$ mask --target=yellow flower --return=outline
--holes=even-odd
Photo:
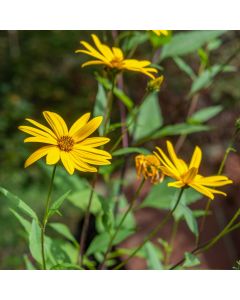
[[[158,36],[162,36],[160,35],[168,36],[169,35],[169,31],[167,30],[151,30]]]
[[[158,158],[161,164],[160,168],[164,174],[177,180],[168,184],[168,186],[179,188],[189,186],[196,190],[200,193],[210,198],[210,199],[214,199],[214,194],[221,194],[226,196],[226,193],[219,191],[214,188],[222,186],[233,183],[227,176],[213,176],[205,177],[199,174],[198,175],[199,168],[202,158],[202,152],[200,148],[196,146],[189,165],[188,165],[181,159],[176,155],[175,151],[171,142],[167,141],[167,147],[169,155],[169,159],[167,156],[158,146],[157,149],[159,154],[155,152],[155,154]]]
[[[161,90],[160,89],[162,85],[164,78],[163,74],[162,76],[156,77],[155,79],[151,79],[148,83],[147,87],[148,91],[152,92],[155,91],[157,92]]]
[[[146,179],[149,178],[151,178],[151,183],[158,183],[163,181],[164,176],[162,172],[159,168],[160,164],[159,160],[153,155],[144,155],[140,154],[135,157],[135,161],[138,179],[139,178],[142,176]]]
[[[151,73],[157,73],[157,69],[150,67],[151,62],[146,60],[141,61],[134,59],[124,59],[123,51],[119,48],[115,47],[110,48],[108,45],[102,44],[98,37],[94,34],[91,35],[97,49],[94,48],[88,43],[84,41],[79,42],[86,48],[83,50],[76,50],[75,53],[84,53],[93,57],[98,60],[92,60],[85,63],[81,66],[83,67],[91,65],[104,65],[112,69],[116,69],[120,71],[123,70],[127,70],[142,73],[154,79],[154,75]]]
[[[89,137],[100,125],[102,121],[102,117],[96,117],[89,121],[90,113],[86,113],[73,124],[69,130],[64,120],[57,113],[46,111],[43,112],[44,117],[51,128],[51,129],[31,119],[25,119],[36,127],[28,126],[19,126],[20,130],[31,135],[31,137],[26,138],[23,142],[34,142],[48,144],[40,148],[32,154],[30,156],[26,161],[24,166],[27,167],[43,157],[46,156],[46,163],[49,165],[54,165],[60,160],[62,161],[63,165],[69,174],[73,174],[75,169],[85,172],[97,172],[97,168],[90,165],[106,165],[110,164],[109,160],[111,156],[108,152],[95,148],[109,142],[109,138],[103,137]]]

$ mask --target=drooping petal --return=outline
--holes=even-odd
[[[92,166],[91,166],[85,162],[82,161],[81,158],[77,152],[73,151],[72,151],[69,153],[76,169],[77,169],[84,172],[97,172],[97,168],[96,168]]]
[[[48,154],[47,153],[55,146],[46,146],[42,147],[37,150],[31,154],[25,162],[24,166],[25,168],[29,166],[35,162],[40,159],[44,156]]]
[[[83,140],[93,133],[100,125],[103,119],[103,117],[99,116],[94,118],[89,122],[81,128],[72,136],[76,142],[79,142]]]
[[[82,146],[78,144],[77,143],[74,147],[74,150],[86,152],[86,155],[94,155],[102,157],[104,159],[111,159],[112,157],[110,153],[106,151],[99,149],[94,148],[87,146]]]
[[[210,190],[209,192],[209,189],[201,185],[195,183],[191,183],[188,185],[200,193],[204,195],[213,200],[214,198],[213,192],[212,194]]]
[[[52,147],[48,152],[47,156],[46,157],[46,162],[48,165],[52,165],[57,163],[59,161],[60,157],[60,151],[58,147]]]
[[[218,176],[201,177],[199,178],[198,176],[195,180],[196,182],[200,184],[212,187],[217,187],[226,185],[234,183],[233,182],[233,181],[229,179],[225,176],[220,176],[216,175]]]
[[[190,168],[194,168],[192,167],[199,169],[200,164],[202,159],[202,153],[201,149],[197,146],[196,146],[193,154],[192,157],[189,167]]]
[[[89,119],[91,114],[89,113],[87,113],[82,116],[76,121],[74,123],[71,127],[69,131],[69,135],[71,136],[73,135],[88,122]]]
[[[103,137],[90,137],[92,138],[87,138],[84,140],[78,143],[78,145],[83,146],[97,147],[105,144],[109,142],[110,140],[109,138]]]
[[[58,138],[68,135],[68,129],[66,124],[62,117],[56,113],[48,111],[44,111],[43,114],[46,120],[49,124]]]
[[[100,61],[94,60],[86,62],[81,65],[82,68],[87,66],[94,65],[107,65],[109,64],[105,64],[107,63],[102,61],[98,60]],[[110,64],[109,65],[110,67]]]
[[[68,173],[71,175],[74,173],[74,163],[72,162],[70,154],[68,152],[60,151],[60,157],[63,164]]]
[[[185,184],[181,181],[174,181],[176,182],[172,182],[168,183],[168,186],[171,187],[182,188]]]

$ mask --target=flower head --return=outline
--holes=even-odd
[[[158,158],[161,164],[160,168],[164,174],[177,180],[168,184],[168,186],[179,188],[185,187],[189,186],[196,190],[200,193],[210,198],[210,199],[214,199],[214,194],[221,194],[225,196],[227,194],[214,188],[222,186],[233,183],[227,176],[219,176],[221,175],[205,177],[199,174],[198,175],[199,168],[202,158],[202,152],[200,148],[196,146],[189,165],[188,165],[181,159],[177,156],[174,150],[173,146],[170,141],[167,141],[167,146],[169,157],[163,152],[161,148],[157,147],[158,153],[155,152],[156,157]]]
[[[162,36],[160,35],[168,36],[169,35],[169,31],[167,30],[151,30],[158,36]]]
[[[31,119],[25,119],[35,126],[19,126],[20,130],[31,135],[31,137],[26,138],[23,142],[34,142],[48,144],[40,148],[30,155],[30,156],[26,161],[24,166],[27,167],[43,157],[46,156],[46,164],[51,165],[55,164],[60,160],[62,161],[63,165],[69,174],[73,174],[75,169],[85,172],[97,172],[97,168],[91,165],[106,165],[110,164],[109,159],[111,159],[111,155],[107,152],[103,150],[97,149],[97,147],[109,142],[109,138],[103,137],[89,137],[100,125],[102,121],[102,117],[96,117],[89,121],[90,113],[86,113],[75,122],[69,130],[61,116],[54,112],[44,111],[43,115],[50,127],[49,128]]]
[[[148,83],[148,84],[147,88],[149,92],[159,92],[163,82],[164,78],[163,74],[162,76],[160,76],[150,80]]]
[[[136,156],[135,161],[138,179],[139,178],[142,176],[146,179],[149,178],[151,179],[151,183],[157,184],[156,183],[162,182],[164,176],[162,172],[159,168],[160,164],[159,160],[153,155],[145,155],[141,154]]]
[[[98,37],[94,34],[91,35],[96,47],[96,49],[88,43],[84,41],[79,42],[86,48],[84,49],[76,50],[75,53],[84,53],[98,60],[92,60],[85,63],[81,66],[83,67],[91,65],[104,65],[111,69],[115,69],[119,71],[123,70],[127,70],[142,73],[154,79],[154,75],[151,73],[157,73],[157,69],[150,67],[151,62],[146,60],[141,61],[134,59],[124,59],[123,51],[119,48],[115,47],[110,48],[108,45],[102,44]]]

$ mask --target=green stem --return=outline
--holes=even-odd
[[[107,105],[106,112],[104,120],[103,135],[107,134],[108,132],[108,127],[110,119],[112,108],[113,101],[114,95],[115,81],[116,77],[117,76],[113,75],[112,76],[111,90],[109,92],[107,101]]]
[[[213,238],[209,241],[201,245],[196,247],[195,249],[191,251],[192,254],[196,254],[196,255],[208,250],[213,246],[224,236],[234,230],[238,228],[240,224],[238,223],[234,225],[233,224],[235,221],[240,215],[240,209],[238,209],[232,218],[229,222],[224,228],[217,236]],[[179,266],[186,260],[184,258],[169,269],[171,270],[175,269]]]
[[[42,266],[44,270],[46,270],[46,266],[45,249],[45,231],[48,219],[49,206],[50,206],[52,190],[53,188],[53,184],[57,165],[54,165],[53,170],[49,187],[48,195],[46,201],[45,210],[41,227],[41,246],[42,262]]]
[[[104,269],[105,263],[107,259],[107,257],[112,248],[114,241],[118,233],[121,228],[121,227],[129,213],[132,209],[136,200],[138,199],[140,193],[145,182],[145,179],[143,178],[134,196],[131,201],[129,206],[122,218],[117,227],[114,234],[113,234],[111,238],[106,252],[105,253],[103,261],[100,267],[100,269]]]
[[[177,232],[179,223],[178,219],[177,221],[174,221],[174,222],[171,234],[170,241],[170,247],[169,251],[167,251],[165,259],[164,265],[167,266],[171,256],[174,244],[174,242]]]
[[[149,233],[143,241],[130,255],[127,259],[118,265],[114,268],[116,270],[121,268],[138,252],[148,241],[152,239],[167,222],[170,218],[178,206],[182,197],[183,191],[184,193],[184,188],[181,188],[178,198],[174,206],[168,213],[162,221]]]
[[[219,167],[217,175],[221,175],[222,174],[228,157],[231,151],[233,151],[233,146],[238,133],[238,129],[237,131],[236,129],[229,144],[226,150],[222,161],[221,162],[220,167]],[[210,199],[208,199],[205,209],[205,212],[203,218],[201,222],[199,233],[199,235],[196,241],[197,246],[199,245],[200,241],[200,236],[203,231],[205,225],[206,219],[207,216],[211,205],[212,200]]]
[[[98,174],[97,172],[94,176],[92,184],[92,186],[88,202],[88,205],[86,210],[85,215],[83,226],[81,233],[80,242],[80,251],[79,264],[81,268],[83,264],[83,259],[85,247],[86,237],[88,230],[89,225],[90,211],[93,197],[95,185],[97,180],[97,174]]]

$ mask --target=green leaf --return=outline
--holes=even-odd
[[[172,57],[185,55],[194,52],[210,41],[222,35],[225,31],[221,30],[215,31],[207,30],[209,31],[201,31],[197,30],[199,31],[189,31],[173,35],[173,36],[170,42],[164,46],[162,50],[161,57],[162,60],[168,57]]]
[[[47,245],[47,250],[48,264],[48,268],[51,268],[52,266],[60,264],[61,265],[66,263],[69,264],[76,264],[78,260],[79,254],[79,250],[76,246],[69,242],[63,241],[65,240],[54,239],[54,240],[49,238],[49,242]]]
[[[106,109],[107,105],[107,96],[105,91],[102,85],[103,84],[98,83],[98,91],[96,97],[96,99],[93,112],[94,117],[100,116],[104,116],[105,114]],[[104,128],[103,121],[98,130],[99,130],[100,135],[104,134],[103,133],[103,126]]]
[[[105,252],[107,249],[108,245],[110,241],[110,235],[106,232],[102,232],[104,233],[101,233],[95,237],[88,248],[86,253],[88,256],[97,252]],[[113,243],[113,245],[115,245],[121,242],[131,235],[134,232],[131,230],[119,230],[119,231]]]
[[[185,261],[183,265],[183,267],[192,267],[196,266],[200,264],[200,260],[194,255],[192,253],[186,252],[185,253]]]
[[[63,264],[58,264],[51,267],[51,270],[83,270],[80,266],[76,264],[66,263],[61,263]]]
[[[179,57],[174,57],[176,58],[173,58],[175,63],[176,63],[180,70],[182,70],[184,72],[193,80],[196,78],[196,75],[192,69],[183,59]]]
[[[119,224],[122,219],[122,218],[129,206],[129,203],[125,197],[125,196],[122,195],[119,199],[119,211],[120,211],[116,219],[116,226]],[[123,230],[123,228],[125,229],[134,230],[136,227],[136,223],[135,218],[132,211],[130,211],[124,221],[121,227]]]
[[[121,90],[115,87],[114,90],[114,95],[121,101],[122,101],[125,106],[129,109],[131,109],[134,105],[133,101]],[[102,77],[98,75],[96,75],[96,78],[98,82],[102,84],[104,88],[110,91],[112,87],[112,84],[107,79]]]
[[[193,213],[189,207],[188,207],[184,204],[180,202],[175,212],[174,213],[174,218],[177,220],[184,218],[188,226],[192,233],[196,236],[198,236],[199,232],[198,231],[198,225],[196,219],[193,214]]]
[[[68,227],[64,224],[60,223],[55,223],[55,222],[53,223],[49,223],[48,226],[50,226],[52,228],[61,235],[67,239],[71,241],[76,245],[78,245],[78,244],[75,238],[70,231]]]
[[[153,243],[149,242],[147,242],[144,247],[146,252],[147,263],[148,269],[153,270],[162,270],[163,268],[162,264],[160,260],[161,256],[159,256],[158,252],[160,251]]]
[[[160,209],[164,209],[169,210],[176,201],[179,193],[179,189],[168,187],[168,184],[171,180],[167,178],[165,179],[164,179],[162,183],[152,186],[151,190],[148,194],[147,196],[142,203],[140,207],[148,207]],[[186,189],[183,194],[180,203],[187,205],[191,204],[197,201],[202,198],[202,195],[198,193],[191,189]]]
[[[135,124],[130,128],[131,132],[133,132],[135,141],[139,140],[149,135],[162,126],[163,122],[163,120],[158,100],[158,94],[156,93],[151,93],[145,100],[140,107],[137,119]]]
[[[24,255],[23,257],[25,265],[26,265],[26,269],[29,270],[36,270],[36,269],[32,263],[29,259],[27,255]]]
[[[197,124],[205,122],[214,117],[218,114],[223,110],[223,106],[219,105],[217,106],[213,106],[201,109],[194,113],[187,121],[189,123],[195,123],[193,124],[199,123]]]
[[[199,125],[183,123],[179,123],[179,124],[164,126],[163,128],[156,132],[152,135],[152,139],[162,138],[162,137],[178,135],[183,135],[195,133],[197,132],[208,131],[211,129],[209,126],[205,125]]]
[[[14,209],[18,208],[20,210],[30,217],[36,220],[38,220],[38,218],[35,212],[22,200],[17,196],[13,194],[7,190],[1,187],[0,188],[0,192],[10,200],[10,204],[12,205]]]
[[[138,46],[143,43],[147,41],[149,37],[147,32],[145,31],[140,31],[142,32],[137,31],[133,31],[131,36],[124,39],[124,43],[123,43],[122,47],[126,52],[130,51]]]
[[[56,213],[57,213],[59,209],[63,203],[64,201],[69,195],[71,191],[70,189],[69,191],[68,191],[57,199],[51,206],[49,210],[48,217],[50,217]]]
[[[78,191],[69,195],[68,199],[71,203],[85,212],[87,208],[89,202],[91,191],[91,187],[86,187],[79,191]],[[97,214],[101,211],[101,204],[98,196],[96,192],[93,192],[92,201],[91,205],[90,212],[96,215]]]
[[[28,234],[29,234],[31,230],[31,226],[32,226],[30,222],[17,213],[14,209],[10,209],[10,210],[13,214],[18,220]]]
[[[31,254],[36,261],[41,264],[42,263],[41,246],[41,229],[35,219],[32,220],[32,224],[31,231],[29,237],[29,246]],[[46,244],[44,245],[46,246]],[[46,247],[45,248],[46,251]]]
[[[134,147],[126,147],[128,148],[124,148],[117,150],[112,153],[112,156],[119,156],[132,153],[137,153],[144,154],[146,155],[150,153],[150,151],[144,148]]]
[[[190,94],[191,95],[192,95],[204,88],[207,88],[211,83],[213,79],[218,73],[222,71],[225,72],[231,72],[235,71],[235,68],[232,66],[227,66],[223,67],[222,65],[214,65],[203,72],[195,79],[191,87]]]

